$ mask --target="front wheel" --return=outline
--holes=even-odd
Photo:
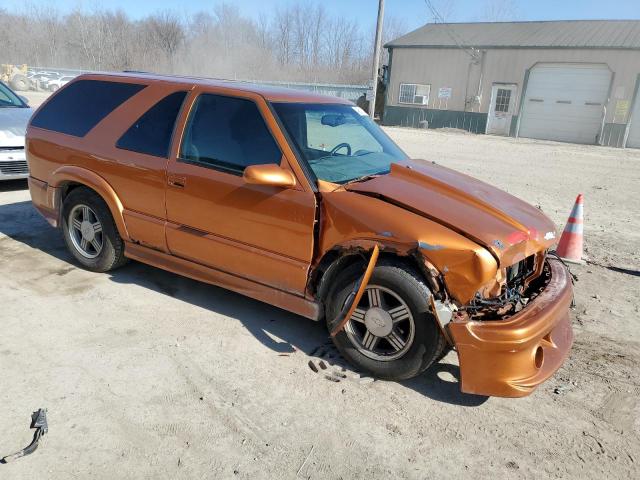
[[[392,380],[404,380],[420,374],[435,362],[445,349],[445,341],[431,312],[429,300],[431,293],[421,276],[412,270],[398,264],[383,260],[376,267],[361,299],[353,314],[343,330],[334,337],[334,343],[346,359],[363,371],[380,378]],[[362,265],[353,265],[338,276],[328,298],[327,322],[330,330],[340,321],[340,312],[355,283],[363,273]]]
[[[127,262],[124,254],[124,243],[119,235],[109,208],[101,197],[91,190],[81,187],[72,191],[64,201],[62,219],[62,228],[65,242],[69,251],[80,265],[89,270],[97,272],[104,272],[115,269]]]

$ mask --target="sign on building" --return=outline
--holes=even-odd
[[[452,95],[452,88],[450,87],[440,87],[438,91],[438,98],[441,99],[450,99]]]

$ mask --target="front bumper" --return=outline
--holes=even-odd
[[[0,150],[0,181],[7,180],[23,179],[29,177],[29,171],[24,149],[23,148],[9,149],[3,146]]]
[[[506,320],[492,321],[454,320],[449,325],[449,330],[453,338],[459,358],[462,391],[466,393],[505,397],[522,397],[528,395],[540,384],[552,376],[565,360],[574,341],[569,311],[573,296],[572,284],[565,266],[556,259],[548,259],[551,277],[545,289],[522,310]]]

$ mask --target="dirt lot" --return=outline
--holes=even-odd
[[[93,274],[71,266],[60,235],[33,211],[23,182],[0,185],[0,290],[2,297],[0,356],[2,379],[0,394],[0,457],[30,442],[29,414],[39,407],[49,408],[50,431],[40,449],[31,456],[0,467],[0,479],[47,478],[322,478],[638,478],[640,474],[640,326],[638,322],[640,282],[640,152],[442,132],[389,129],[390,134],[413,156],[433,160],[487,180],[540,207],[562,228],[577,193],[585,193],[586,243],[592,264],[576,267],[575,345],[567,365],[530,397],[516,400],[461,395],[457,382],[457,358],[452,353],[424,376],[402,384],[365,379],[347,368],[341,381],[332,381],[308,367],[323,360],[331,373],[344,367],[329,345],[324,326],[228,292],[136,263],[110,274]]]

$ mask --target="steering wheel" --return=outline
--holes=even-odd
[[[347,150],[347,155],[351,157],[352,150],[350,144],[346,143],[341,143],[337,145],[330,151],[331,156],[334,156],[337,152],[339,150],[342,148],[346,148]]]

